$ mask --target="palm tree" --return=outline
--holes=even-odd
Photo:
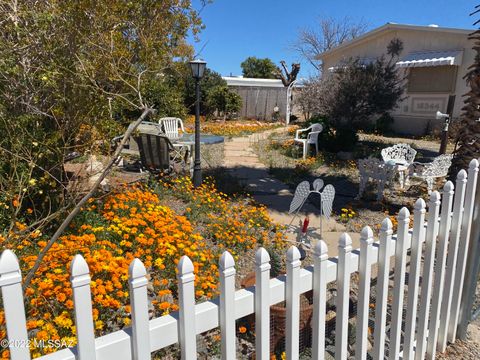
[[[464,78],[471,89],[466,95],[465,105],[462,110],[463,112],[456,141],[456,145],[454,153],[453,163],[450,169],[450,178],[454,178],[460,169],[468,169],[468,165],[472,158],[480,158],[480,29],[469,35],[469,39],[474,41],[473,49],[477,52],[473,63]],[[477,5],[474,12],[469,15],[479,14],[480,10],[480,5]],[[480,20],[477,20],[474,25],[480,24]]]

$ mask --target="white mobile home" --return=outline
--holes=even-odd
[[[324,73],[334,69],[350,58],[358,58],[368,61],[386,54],[387,46],[392,39],[397,38],[403,42],[403,50],[397,62],[397,67],[406,75],[406,97],[392,113],[395,120],[394,128],[397,132],[421,135],[428,133],[441,126],[440,122],[434,118],[437,110],[450,113],[454,120],[460,116],[463,105],[463,96],[468,90],[464,77],[467,72],[467,68],[473,63],[475,54],[468,36],[474,30],[444,28],[435,25],[425,26],[418,26],[389,23],[343,44],[324,53],[320,56]]]

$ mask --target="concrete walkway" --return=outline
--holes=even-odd
[[[287,185],[271,176],[266,166],[260,162],[253,148],[255,143],[260,140],[265,139],[272,133],[282,133],[286,129],[280,128],[248,136],[232,138],[224,144],[224,167],[246,187],[248,191],[256,201],[266,206],[270,215],[275,222],[284,225],[292,225],[287,237],[292,241],[296,240],[301,221],[308,215],[310,220],[310,226],[315,229],[310,236],[314,243],[320,238],[318,231],[320,220],[318,207],[310,203],[305,204],[299,217],[288,214],[289,207],[293,197],[293,191]],[[346,228],[332,218],[327,221],[323,218],[323,237],[329,248],[329,255],[334,257],[337,253],[338,238]],[[351,234],[354,247],[359,247],[359,234]]]

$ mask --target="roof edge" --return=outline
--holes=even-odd
[[[467,35],[476,30],[474,29],[465,29],[444,27],[413,25],[405,24],[389,23],[381,26],[359,36],[349,41],[343,43],[338,46],[324,52],[316,58],[320,60],[326,55],[330,55],[338,51],[349,47],[356,44],[360,43],[373,36],[382,33],[386,31],[401,30],[415,30],[419,31],[442,32],[454,33]]]

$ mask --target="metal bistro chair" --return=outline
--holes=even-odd
[[[360,177],[359,192],[356,199],[360,199],[362,197],[365,190],[368,182],[371,180],[376,183],[377,196],[376,197],[377,201],[381,201],[383,199],[385,186],[392,181],[394,174],[394,166],[383,162],[382,160],[371,157],[364,159],[359,159],[357,163]]]
[[[413,162],[417,153],[410,145],[402,143],[393,146],[382,149],[381,153],[383,160],[386,164],[390,164],[394,166],[396,170],[399,174],[399,178],[400,188],[403,189],[405,184],[408,185],[409,181],[409,175],[408,170],[410,166]]]
[[[139,149],[142,168],[155,174],[162,173],[168,174],[175,170],[176,166],[180,166],[184,172],[187,166],[188,152],[188,148],[184,147],[184,153],[176,149],[171,142],[166,136],[143,133],[136,137],[135,138]]]
[[[446,177],[452,162],[453,154],[445,154],[435,157],[432,162],[427,163],[413,162],[410,168],[410,176],[418,179],[423,180],[427,183],[427,188],[429,196],[433,189],[434,180],[437,178]]]
[[[316,154],[319,152],[318,147],[318,136],[322,131],[324,127],[320,124],[314,124],[309,127],[305,129],[296,130],[296,134],[294,140],[296,142],[302,143],[303,147],[303,159],[305,159],[307,155],[309,146],[315,144]],[[300,137],[300,133],[310,131],[305,139]]]

